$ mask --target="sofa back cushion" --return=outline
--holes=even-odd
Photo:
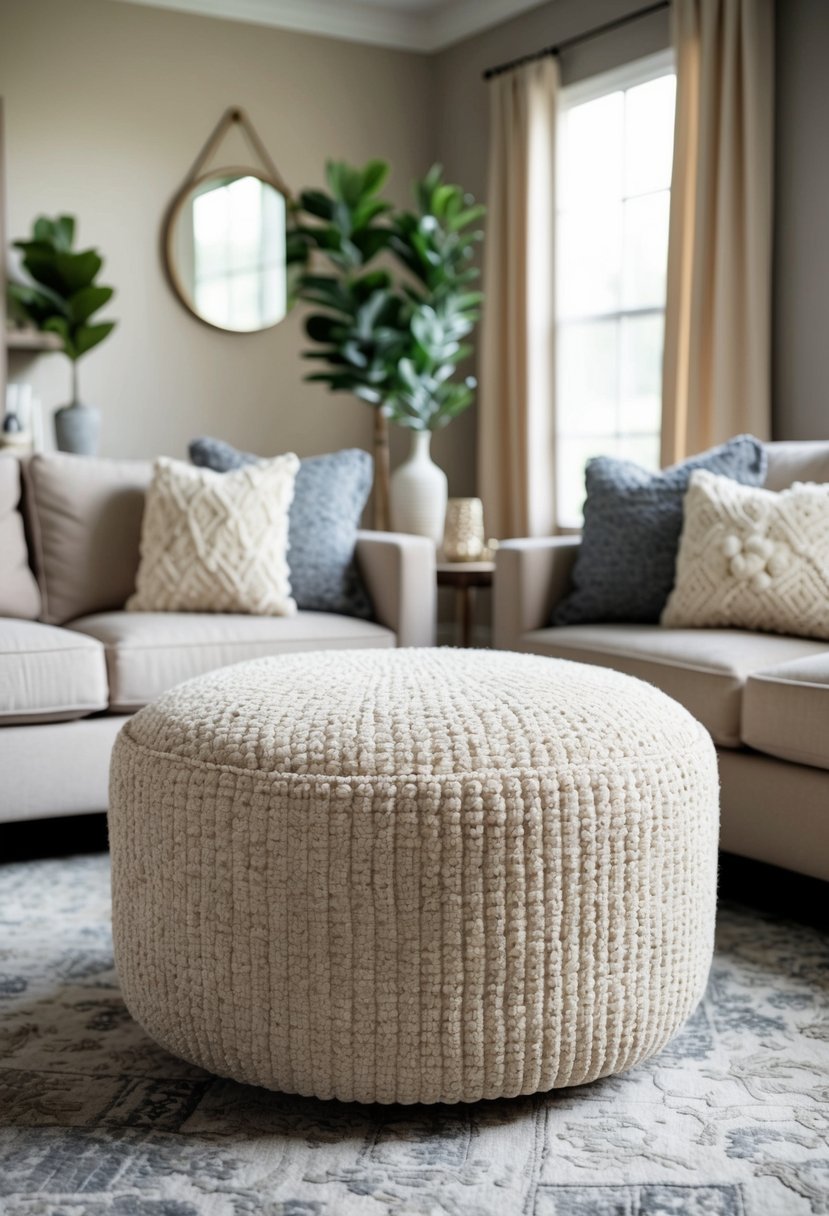
[[[41,600],[38,586],[30,565],[22,515],[19,510],[21,491],[20,464],[16,457],[0,455],[0,616],[33,620],[40,616]]]
[[[774,491],[780,491],[788,488],[797,482],[829,483],[829,441],[785,441],[765,444],[767,456],[767,471],[764,484],[765,488]]]
[[[135,588],[145,495],[152,476],[152,464],[144,461],[100,459],[64,454],[36,454],[26,465],[26,503],[42,600],[42,620],[57,625],[86,614],[122,608]]]

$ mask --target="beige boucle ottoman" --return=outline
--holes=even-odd
[[[575,1085],[628,1068],[660,1050],[695,1007],[705,987],[712,952],[718,828],[718,785],[714,748],[705,730],[680,706],[647,684],[609,670],[527,655],[479,651],[401,650],[302,654],[240,664],[181,685],[128,721],[117,740],[112,765],[110,817],[116,959],[127,1007],[150,1035],[170,1051],[221,1075],[286,1092],[368,1102],[471,1101]]]

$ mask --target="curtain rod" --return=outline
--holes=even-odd
[[[619,28],[629,23],[670,7],[671,0],[658,0],[656,2],[595,27],[582,33],[563,40],[556,44],[545,47],[536,52],[530,53],[487,69],[483,74],[483,78],[487,80],[548,56],[556,56],[582,43]]]

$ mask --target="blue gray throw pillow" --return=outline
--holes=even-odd
[[[767,459],[763,443],[746,434],[659,473],[649,472],[631,462],[602,456],[587,462],[583,536],[573,573],[574,590],[553,610],[552,625],[571,625],[602,622],[657,623],[674,584],[675,563],[683,521],[683,501],[692,471],[704,469],[748,485],[761,485],[765,479]]]
[[[371,489],[373,474],[373,459],[367,452],[357,449],[348,449],[335,453],[302,459],[296,479],[294,499],[290,509],[288,561],[293,595],[299,609],[339,613],[369,620],[373,615],[371,602],[356,565],[355,556],[356,535],[361,515]],[[195,465],[226,473],[261,459],[214,438],[197,438],[189,444],[190,459]]]

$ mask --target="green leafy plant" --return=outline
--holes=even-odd
[[[93,322],[92,318],[113,296],[114,288],[95,283],[104,262],[95,249],[74,251],[75,218],[63,214],[55,219],[40,217],[35,221],[31,238],[13,242],[14,247],[21,250],[23,267],[30,281],[9,281],[8,291],[12,312],[41,331],[56,334],[60,340],[62,352],[71,360],[73,401],[77,401],[77,361],[105,339],[115,327],[115,321]]]
[[[298,279],[298,297],[314,309],[305,321],[306,334],[317,346],[304,356],[328,365],[307,379],[324,383],[333,391],[347,391],[377,408],[397,424],[416,430],[433,430],[444,426],[472,403],[475,383],[471,377],[458,381],[458,367],[471,351],[464,342],[478,319],[481,294],[470,287],[479,273],[473,262],[474,247],[483,235],[475,226],[485,211],[457,186],[445,183],[440,165],[415,184],[415,211],[396,210],[380,194],[390,167],[377,159],[361,169],[330,161],[325,171],[328,191],[306,190],[300,195],[291,239],[327,265],[328,273],[305,271]]]

